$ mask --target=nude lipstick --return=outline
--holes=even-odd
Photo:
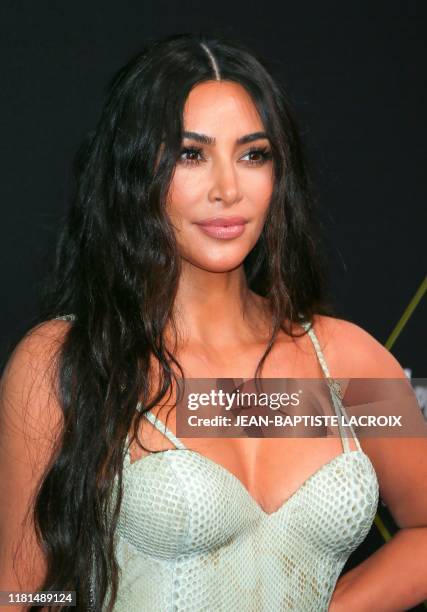
[[[243,234],[247,221],[245,218],[237,216],[231,217],[217,217],[203,220],[196,223],[203,232],[209,236],[220,239],[230,239],[238,237]]]

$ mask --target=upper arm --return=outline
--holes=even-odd
[[[414,527],[427,526],[427,424],[418,405],[415,394],[409,385],[402,380],[401,399],[386,401],[381,407],[393,414],[402,414],[402,423],[411,420],[411,437],[399,437],[398,434],[392,437],[375,437],[359,435],[361,445],[373,464],[378,478],[381,498],[387,506],[396,524],[400,527]],[[407,379],[404,370],[392,354],[365,330],[350,322],[322,316],[319,326],[324,339],[325,355],[330,367],[332,377],[342,378]]]
[[[61,430],[62,414],[58,401],[57,384],[57,370],[59,351],[69,323],[54,320],[42,324],[32,329],[17,345],[7,364],[0,382],[0,590],[36,590],[43,581],[46,569],[44,556],[36,537],[32,514],[38,489],[52,457],[56,441]]]

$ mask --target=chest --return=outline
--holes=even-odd
[[[237,479],[266,512],[272,512],[291,496],[306,479],[323,465],[342,452],[342,442],[338,437],[326,438],[237,438],[205,438],[195,437],[179,437],[186,448],[196,451],[223,468]],[[176,355],[186,378],[226,378],[240,381],[253,377],[259,358],[262,354],[261,347],[255,347],[250,350],[240,352],[239,356],[231,354],[221,360],[196,349],[183,351]],[[322,374],[316,355],[308,339],[304,338],[294,341],[287,337],[286,341],[276,343],[266,361],[263,376],[267,378],[321,378]],[[139,426],[139,434],[144,450],[134,444],[131,448],[131,462],[137,461],[155,450],[166,450],[174,448],[174,444],[144,417]],[[161,423],[166,423],[171,432],[176,435],[176,410],[174,406],[175,396],[173,391],[170,400],[152,410]],[[355,450],[354,440],[350,440],[350,449]]]
[[[310,476],[293,494],[271,513],[267,513],[234,476],[218,465],[195,452],[186,450],[170,450],[156,455],[152,455],[126,468],[124,474],[124,494],[118,530],[120,534],[143,554],[166,559],[174,559],[178,555],[189,555],[221,549],[241,540],[251,540],[256,546],[274,541],[276,549],[286,550],[296,537],[300,546],[312,550],[340,553],[353,549],[366,537],[375,514],[378,500],[378,490],[374,471],[367,456],[357,451],[338,455]]]

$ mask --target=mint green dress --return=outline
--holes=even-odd
[[[350,450],[348,439],[340,430],[343,452],[321,467],[275,512],[268,514],[260,507],[237,477],[223,467],[186,446],[149,411],[145,416],[173,442],[176,448],[149,455],[131,464],[127,452],[124,469],[124,495],[118,529],[116,550],[121,572],[119,594],[114,610],[118,612],[303,612],[327,610],[337,580],[348,557],[366,537],[376,514],[379,492],[378,481],[372,464],[353,432],[357,450]],[[323,373],[329,378],[329,372],[314,331],[309,330]],[[336,414],[346,414],[339,397],[330,391]]]
[[[379,494],[378,482],[374,468],[351,428],[357,450],[351,450],[348,439],[340,429],[343,452],[325,464],[307,479],[298,490],[273,513],[266,513],[237,478],[222,466],[184,445],[152,412],[144,415],[173,442],[175,448],[146,456],[131,464],[128,449],[124,458],[123,499],[116,537],[116,554],[120,569],[119,589],[114,612],[326,612],[338,578],[349,556],[367,536],[376,514]],[[324,374],[330,380],[330,374],[315,332],[305,323]],[[339,396],[331,383],[331,400],[336,414],[348,418]]]

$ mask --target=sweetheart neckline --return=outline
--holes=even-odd
[[[129,460],[124,469],[128,469],[147,460],[151,457],[172,452],[190,453],[196,456],[222,473],[228,478],[237,483],[239,487],[263,516],[269,518],[276,516],[296,498],[300,491],[308,486],[327,468],[343,457],[356,454],[365,457],[370,465],[376,477],[376,472],[370,459],[366,453],[360,449],[351,450],[337,454],[306,478],[303,482],[277,509],[272,512],[267,512],[257,500],[253,496],[239,478],[233,473],[222,465],[206,456],[196,450],[187,448],[183,449],[166,449],[162,451],[153,452],[131,463],[127,452],[128,460]],[[379,480],[376,478],[377,486]]]

